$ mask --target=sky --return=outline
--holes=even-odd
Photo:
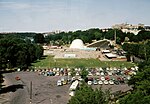
[[[92,28],[106,28],[110,27],[115,24],[127,23],[131,24],[135,24],[142,23],[146,25],[150,25],[150,0],[0,0],[0,32],[49,32],[58,30],[65,31],[69,31],[84,30]]]

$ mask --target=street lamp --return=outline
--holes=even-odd
[[[30,81],[30,85],[28,86],[21,78],[20,80],[26,87],[30,97],[29,96],[30,99],[29,100],[30,104],[32,103],[32,81]]]
[[[10,60],[6,60],[8,61],[8,66],[7,66],[9,69],[10,65]]]

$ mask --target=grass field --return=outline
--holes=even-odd
[[[121,61],[101,61],[97,59],[54,59],[53,56],[48,56],[44,58],[45,59],[40,60],[35,63],[31,64],[34,65],[32,66],[38,68],[42,68],[57,67],[61,67],[65,68],[66,67],[130,67],[134,65],[133,63]]]

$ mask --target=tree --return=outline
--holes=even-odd
[[[107,39],[114,40],[114,32],[115,34],[114,30],[111,29],[109,30],[105,33],[105,38]]]
[[[118,37],[116,37],[116,42],[117,44],[121,44],[121,39]]]
[[[36,34],[34,37],[35,44],[36,43],[42,43],[40,44],[44,43],[44,39],[45,41],[43,34]]]
[[[85,80],[88,74],[88,72],[84,67],[81,71],[81,78],[83,78]]]
[[[127,37],[129,38],[130,42],[134,41],[133,40],[133,38],[134,34],[132,33],[127,33],[126,36]]]
[[[150,61],[149,60],[141,63],[140,62],[139,69],[139,70],[136,75],[131,77],[131,81],[130,79],[128,83],[130,85],[132,85],[133,91],[122,98],[120,100],[120,104],[136,104],[134,103],[139,104],[149,104],[150,100],[150,63],[149,65]]]
[[[102,33],[98,32],[95,32],[94,35],[95,35],[95,39],[98,40],[102,39]]]
[[[71,75],[72,77],[75,76],[76,72],[75,73],[75,69],[71,69]]]
[[[120,99],[119,103],[122,104],[150,104],[150,95],[146,95],[143,91],[139,90],[137,91],[136,91],[127,95],[124,97]]]
[[[78,90],[76,90],[75,96],[71,97],[71,99],[70,99],[68,104],[108,104],[109,98],[109,94],[107,92],[103,92],[100,87],[100,89],[92,89],[92,87],[85,84],[82,84]]]
[[[145,92],[145,93],[150,94],[150,76],[149,78],[150,74],[150,66],[147,66],[147,67],[140,69],[136,76],[133,76],[131,80],[129,81],[129,85],[133,85],[135,89],[138,89]]]
[[[43,54],[43,48],[40,46],[35,44],[29,43],[28,43],[24,40],[19,38],[13,37],[6,37],[8,36],[5,37],[0,39],[0,67],[1,69],[10,68],[18,67],[23,68],[27,68],[30,64],[31,66],[31,63],[40,58]]]

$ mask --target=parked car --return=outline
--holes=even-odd
[[[88,76],[92,76],[92,73],[90,72],[89,71]]]
[[[92,81],[88,81],[88,85],[92,85]]]
[[[100,73],[98,72],[95,73],[97,74],[95,75],[100,76]]]
[[[109,76],[105,76],[105,80],[108,80],[106,81],[110,80]]]
[[[104,84],[107,85],[110,83],[106,80],[104,80]]]
[[[109,80],[109,84],[112,85],[114,85],[114,81],[113,80]]]
[[[104,76],[104,72],[99,73],[102,75],[100,76]]]
[[[117,81],[114,81],[114,84],[119,85],[119,81],[115,80]]]
[[[77,71],[76,76],[79,76],[79,72],[78,73]]]
[[[100,85],[104,84],[103,83],[103,81],[99,80],[98,83]]]
[[[20,80],[20,77],[16,76],[15,78],[17,81]]]
[[[54,75],[59,76],[60,75],[59,72],[55,72],[57,73]]]
[[[71,72],[68,72],[68,76],[71,76]]]
[[[97,80],[93,80],[93,84],[96,85],[98,84]]]
[[[57,81],[57,86],[61,86],[62,85],[62,81],[60,80]]]
[[[101,77],[101,80],[104,81],[105,79],[105,77]]]
[[[80,77],[77,79],[80,81],[84,80]]]
[[[70,96],[74,96],[75,94],[74,90],[73,92],[72,90],[69,94]]]
[[[111,76],[112,74],[113,73],[109,71],[108,74],[109,75]]]
[[[64,80],[63,83],[63,85],[66,85],[67,84],[67,80]]]

